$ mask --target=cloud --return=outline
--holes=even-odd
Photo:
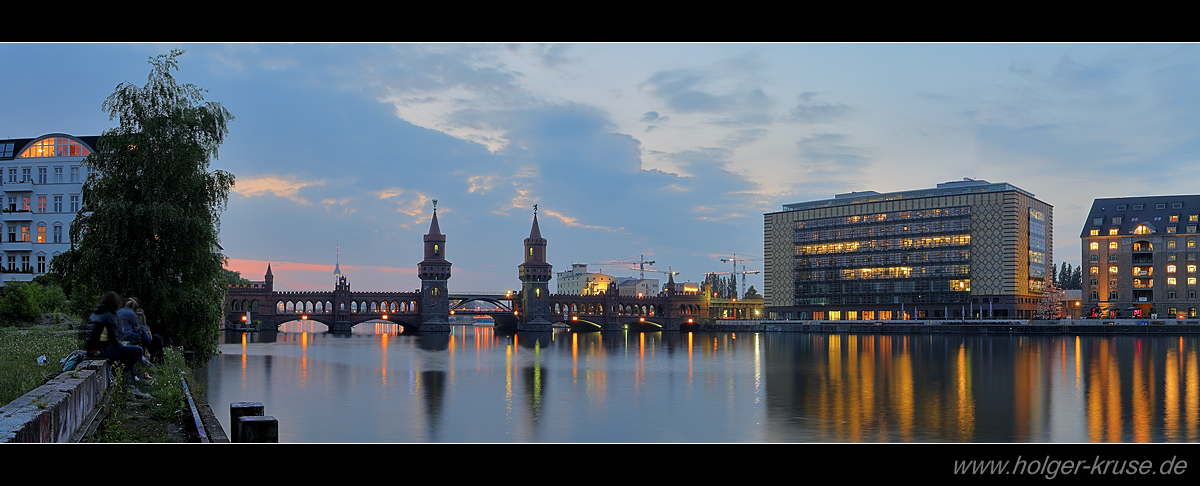
[[[835,104],[816,100],[816,93],[805,92],[797,97],[797,103],[790,111],[790,120],[805,124],[828,123],[842,118],[852,110],[847,105],[839,103]]]
[[[612,232],[618,232],[623,230],[623,228],[613,228],[596,225],[587,225],[577,222],[577,218],[569,217],[556,211],[548,210],[544,210],[543,213],[548,216],[556,218],[569,227],[575,227],[587,229],[597,229]]]
[[[311,203],[298,195],[299,191],[305,187],[325,185],[325,180],[309,181],[303,181],[277,176],[261,176],[257,177],[239,177],[232,191],[247,197],[262,196],[269,193],[279,197],[283,197],[302,204],[310,205]]]

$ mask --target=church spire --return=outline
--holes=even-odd
[[[537,215],[537,204],[533,205],[534,211],[534,216],[531,231],[528,239],[542,239],[538,222]]]
[[[335,240],[335,267],[334,271],[335,285],[342,275],[340,268],[340,238]]]

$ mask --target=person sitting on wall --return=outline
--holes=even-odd
[[[154,361],[161,364],[164,358],[164,346],[161,334],[153,333],[146,317],[143,309],[137,307],[136,312],[137,318],[148,339],[143,346],[145,350]]]
[[[100,302],[94,307],[85,327],[85,350],[89,357],[103,358],[113,362],[119,362],[123,367],[124,373],[132,378],[133,374],[133,367],[142,360],[144,355],[142,347],[122,345],[120,341],[119,326],[116,317],[116,313],[121,306],[121,297],[115,291],[110,291],[103,296]]]

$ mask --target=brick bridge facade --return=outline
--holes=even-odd
[[[369,321],[390,321],[410,330],[425,332],[449,332],[452,314],[486,314],[493,317],[497,326],[522,331],[548,331],[558,322],[580,331],[618,330],[631,327],[677,331],[710,316],[710,300],[705,292],[678,292],[671,275],[664,291],[655,296],[620,296],[614,285],[595,295],[550,294],[548,288],[552,267],[546,260],[546,241],[541,235],[535,210],[530,236],[524,242],[524,262],[517,267],[522,290],[511,294],[452,294],[446,286],[451,274],[451,263],[445,260],[445,236],[440,232],[435,202],[429,234],[424,235],[425,258],[417,266],[422,283],[421,290],[408,292],[354,292],[340,270],[335,270],[335,287],[329,291],[274,291],[273,274],[269,263],[263,281],[244,285],[230,285],[225,301],[227,327],[251,327],[259,329],[277,329],[279,325],[289,321],[310,320],[326,324],[332,333],[349,333],[355,325]],[[478,301],[491,303],[496,309],[485,311],[468,311],[467,303]]]

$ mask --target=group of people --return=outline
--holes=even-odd
[[[144,311],[140,309],[135,299],[128,299],[123,306],[121,297],[117,292],[111,291],[103,295],[100,301],[93,309],[85,328],[85,349],[89,357],[100,358],[121,363],[127,376],[134,382],[150,378],[147,372],[134,373],[135,368],[139,363],[152,368],[146,356],[152,356],[158,359],[162,357],[162,338],[152,333],[146,319]]]

